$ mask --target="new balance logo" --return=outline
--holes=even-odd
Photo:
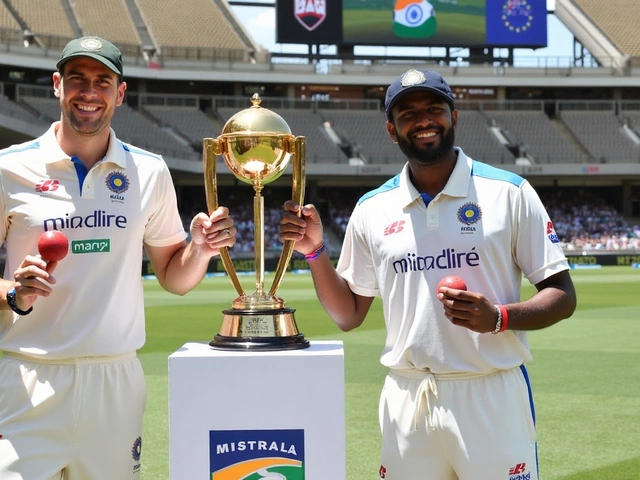
[[[513,467],[509,469],[509,480],[530,480],[531,476],[529,471],[525,473],[526,467],[526,463],[518,463]]]
[[[52,192],[57,190],[59,186],[59,181],[57,180],[46,180],[39,182],[35,187],[35,191],[39,193]]]
[[[401,232],[403,230],[403,226],[405,223],[404,219],[399,221],[393,222],[393,223],[387,226],[384,230],[384,235],[386,236],[392,234]]]

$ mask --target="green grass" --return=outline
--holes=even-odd
[[[534,359],[529,368],[537,411],[541,479],[547,480],[632,480],[640,477],[640,347],[640,271],[625,267],[607,267],[596,270],[573,270],[572,275],[578,292],[579,306],[573,317],[545,330],[533,332],[529,336]],[[207,279],[195,290],[183,297],[176,297],[162,291],[155,281],[145,281],[148,338],[146,346],[140,353],[147,377],[148,403],[145,419],[142,478],[148,480],[166,480],[168,476],[168,454],[167,357],[186,342],[211,340],[220,327],[223,309],[229,308],[235,294],[227,278]],[[378,397],[385,372],[378,361],[384,338],[384,324],[378,299],[361,329],[342,334],[332,323],[318,304],[309,275],[288,275],[279,293],[295,310],[299,328],[309,340],[340,339],[345,346],[347,473],[349,480],[377,478],[379,442],[377,415]],[[533,294],[534,288],[523,284],[523,299]],[[253,277],[241,278],[248,291]]]

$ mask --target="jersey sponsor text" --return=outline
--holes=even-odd
[[[393,262],[393,266],[395,274],[417,271],[431,270],[435,269],[444,270],[459,268],[464,266],[473,267],[478,267],[480,258],[474,247],[470,252],[457,252],[452,248],[442,249],[442,253],[436,256],[429,255],[427,256],[419,256],[414,253],[408,253],[406,257]]]
[[[63,217],[44,219],[44,231],[55,230],[89,228],[104,228],[115,227],[124,229],[127,225],[127,218],[122,215],[118,215],[110,214],[103,210],[96,210],[92,213],[85,216],[71,216],[67,214]]]

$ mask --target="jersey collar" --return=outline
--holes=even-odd
[[[454,197],[466,197],[468,194],[469,185],[472,171],[472,159],[467,156],[460,147],[454,147],[458,157],[454,168],[446,184],[441,193]]]
[[[458,157],[454,168],[450,177],[441,193],[437,195],[445,194],[454,197],[467,197],[472,168],[472,159],[468,157],[459,147],[454,147]],[[410,179],[409,170],[409,164],[406,162],[400,175],[400,184],[403,195],[403,204],[407,206],[418,200],[422,201],[421,195],[412,183]]]
[[[62,150],[57,141],[55,132],[60,124],[60,120],[53,123],[47,131],[39,138],[40,146],[40,150],[45,153],[46,157],[41,160],[45,163],[53,163],[64,160],[69,160],[72,158]],[[114,163],[122,168],[126,168],[127,164],[127,159],[125,150],[123,144],[117,139],[114,131],[110,128],[110,133],[108,150],[104,158],[100,163]]]

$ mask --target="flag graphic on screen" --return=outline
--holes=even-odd
[[[547,46],[547,12],[545,0],[486,0],[486,21],[487,43],[493,45]]]
[[[434,35],[437,29],[437,25],[434,7],[426,0],[397,0],[394,9],[394,22],[393,26],[395,35],[405,38],[426,38]]]

